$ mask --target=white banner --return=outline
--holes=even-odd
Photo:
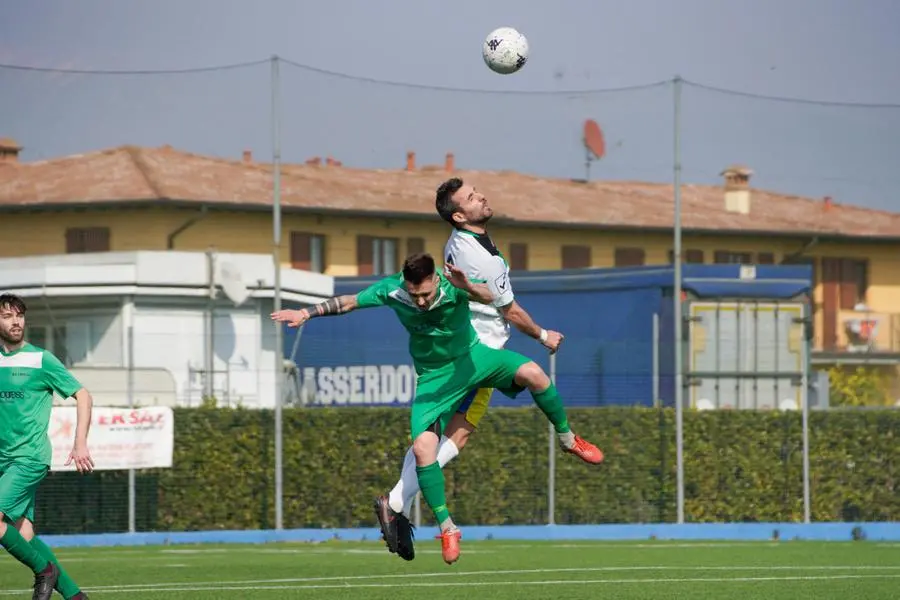
[[[118,470],[156,468],[171,468],[173,463],[174,429],[174,416],[171,408],[158,406],[131,409],[94,406],[88,441],[88,447],[94,462],[95,470]],[[51,466],[51,471],[75,471],[75,465],[64,466],[73,447],[77,418],[77,409],[73,406],[54,406],[52,410],[49,431],[53,454]]]

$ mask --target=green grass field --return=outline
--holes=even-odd
[[[250,600],[299,598],[387,600],[485,598],[519,600],[561,598],[568,600],[608,598],[694,600],[736,598],[743,600],[897,599],[900,595],[900,543],[859,542],[821,543],[788,541],[767,543],[749,542],[537,542],[463,541],[461,560],[450,568],[441,561],[437,540],[419,539],[417,559],[409,564],[388,553],[381,543],[328,542],[319,544],[219,545],[62,549],[57,554],[71,574],[94,598],[163,599],[215,599],[232,596]],[[0,597],[30,598],[30,572],[5,555],[0,560]]]

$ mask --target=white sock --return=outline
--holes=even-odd
[[[420,490],[416,470],[416,463],[412,448],[410,448],[405,457],[401,477],[389,495],[389,504],[392,510],[403,513],[409,519],[410,515],[413,501]],[[437,456],[438,465],[442,468],[460,453],[454,441],[442,436]]]
[[[410,447],[405,456],[400,479],[391,491],[389,495],[389,507],[396,512],[401,512],[404,508],[404,504],[405,492],[410,489],[415,490],[411,493],[415,496],[419,489],[416,468],[416,462],[412,447]]]

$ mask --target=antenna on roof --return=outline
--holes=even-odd
[[[602,131],[597,122],[592,119],[587,119],[584,123],[582,140],[585,147],[585,156],[586,180],[590,181],[590,167],[592,161],[601,159],[605,154],[605,143]]]

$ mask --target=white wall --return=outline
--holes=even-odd
[[[177,307],[139,303],[134,306],[135,367],[162,367],[171,372],[175,382],[179,404],[197,406],[203,397],[207,353],[206,318],[202,305]],[[262,350],[260,309],[259,302],[249,301],[241,307],[220,306],[216,308],[214,338],[214,393],[220,405],[241,405],[249,407],[274,406],[274,356]]]

